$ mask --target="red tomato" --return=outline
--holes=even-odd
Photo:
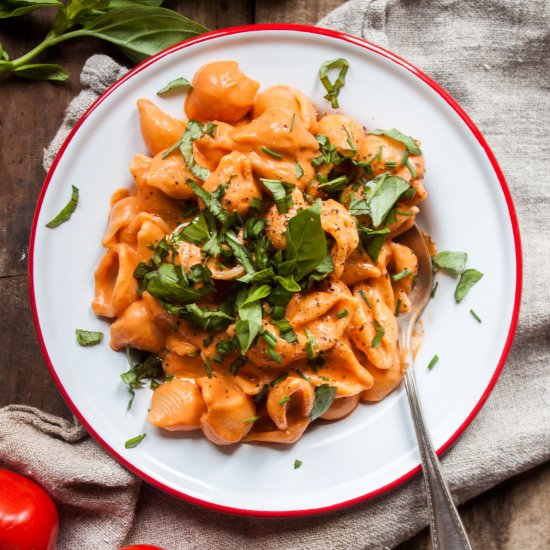
[[[133,545],[121,548],[118,550],[164,550],[164,549],[157,546],[144,544],[140,544],[136,545]]]
[[[15,472],[0,468],[0,550],[54,550],[58,532],[58,514],[54,503],[47,493],[39,485]]]

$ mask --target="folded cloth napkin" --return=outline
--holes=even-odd
[[[520,324],[512,351],[499,381],[483,409],[458,442],[443,456],[443,468],[456,502],[464,502],[504,480],[550,459],[550,312],[550,285],[546,282],[550,267],[550,241],[543,234],[550,208],[550,165],[547,145],[550,141],[548,78],[550,73],[549,4],[543,0],[527,2],[511,0],[426,0],[420,3],[403,0],[352,0],[327,16],[319,25],[356,34],[388,48],[405,57],[435,79],[459,101],[485,134],[502,166],[515,200],[523,235],[525,284]],[[36,479],[52,494],[61,511],[60,549],[116,548],[124,542],[156,543],[168,549],[225,548],[344,549],[383,548],[395,546],[427,525],[428,517],[420,476],[378,499],[324,517],[272,520],[231,517],[186,504],[140,482],[114,461],[77,425],[20,405],[0,409],[0,461]],[[105,56],[92,56],[81,73],[84,90],[69,106],[64,123],[44,156],[44,167],[48,168],[68,131],[95,98],[126,71]]]

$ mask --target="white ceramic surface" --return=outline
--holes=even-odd
[[[361,405],[352,415],[340,421],[315,425],[293,446],[242,444],[224,448],[213,445],[200,433],[166,434],[146,424],[151,391],[138,390],[132,411],[126,412],[128,394],[118,375],[127,369],[125,357],[108,347],[108,325],[93,314],[89,305],[93,297],[93,273],[104,251],[100,244],[107,222],[110,194],[117,188],[131,185],[128,163],[136,152],[147,153],[139,131],[136,99],[150,98],[166,111],[182,118],[182,96],[160,99],[154,93],[177,75],[190,78],[203,63],[229,58],[238,61],[244,73],[259,81],[262,89],[280,83],[293,85],[312,97],[321,111],[330,111],[316,72],[324,60],[345,56],[351,64],[339,101],[343,112],[359,119],[368,129],[394,127],[421,140],[427,167],[425,185],[430,197],[421,206],[420,224],[432,235],[439,248],[468,251],[468,265],[486,274],[459,306],[453,302],[455,279],[438,274],[439,288],[424,317],[425,339],[417,358],[418,387],[435,447],[442,448],[453,438],[486,395],[499,368],[514,319],[517,280],[513,220],[494,166],[472,130],[439,92],[408,69],[373,47],[333,36],[288,29],[250,28],[247,32],[223,33],[164,54],[140,67],[94,107],[66,145],[49,176],[33,231],[31,272],[37,325],[51,370],[66,398],[98,439],[135,471],[170,492],[218,508],[244,513],[299,514],[338,507],[392,486],[416,469],[420,461],[403,387],[377,405]],[[71,183],[80,189],[80,204],[70,221],[53,230],[43,227],[69,200]],[[106,343],[90,348],[79,347],[75,340],[75,328],[104,331]],[[124,449],[126,439],[145,432],[148,436],[136,449]],[[425,368],[435,353],[440,361],[431,372]],[[484,321],[479,325],[468,311],[473,308]],[[301,469],[293,470],[295,458],[303,462]]]

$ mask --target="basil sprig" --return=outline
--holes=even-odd
[[[205,27],[174,11],[160,7],[163,0],[69,0],[65,3],[57,0],[4,0],[0,5],[0,19],[16,17],[44,7],[55,7],[57,11],[53,27],[42,42],[27,53],[16,59],[10,60],[8,54],[3,49],[0,58],[0,73],[11,73],[22,78],[61,81],[68,79],[68,74],[60,65],[35,63],[33,59],[50,47],[74,38],[88,36],[111,42],[117,46],[134,62],[139,62],[175,44],[208,31]]]
[[[316,388],[314,402],[310,414],[310,419],[312,422],[324,414],[332,404],[336,396],[337,388],[333,386],[329,386],[328,384],[322,384]]]

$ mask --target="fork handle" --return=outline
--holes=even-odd
[[[408,350],[407,365],[404,380],[410,405],[420,452],[421,463],[423,468],[430,518],[430,527],[432,542],[434,550],[471,550],[470,542],[442,473],[439,460],[435,452],[425,425],[419,399],[414,375],[412,353]]]

